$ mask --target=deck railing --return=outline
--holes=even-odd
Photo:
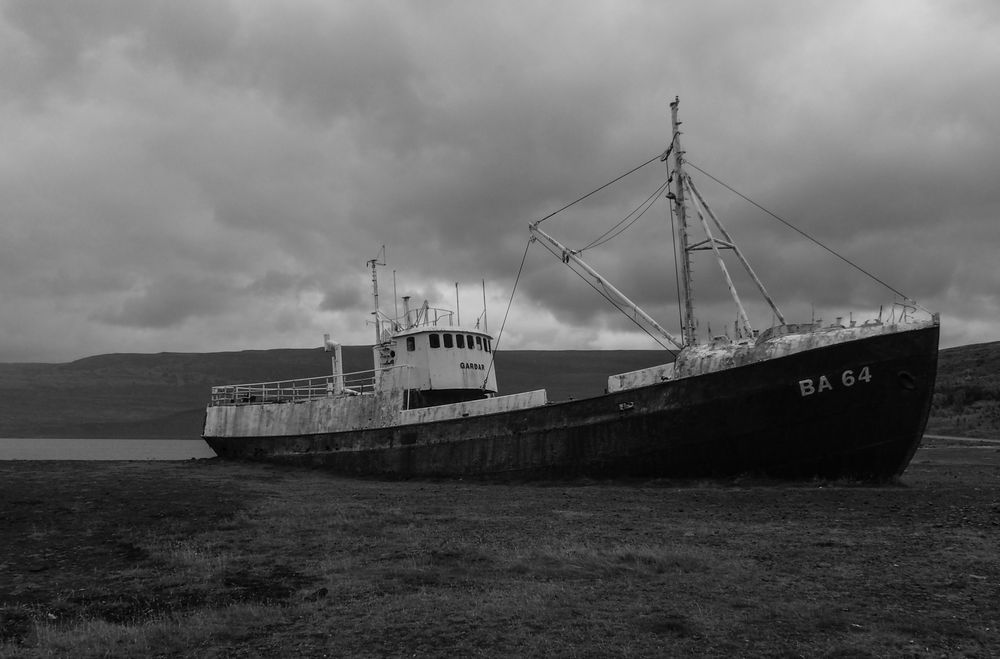
[[[337,379],[342,378],[342,388],[339,395],[361,395],[374,392],[376,371],[368,370],[349,373],[280,381],[213,386],[211,390],[210,406],[273,403],[301,401],[338,395]],[[390,372],[405,366],[395,366],[381,369],[383,378]]]

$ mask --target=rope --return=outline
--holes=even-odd
[[[669,155],[673,147],[672,143],[666,151],[655,156],[568,204],[540,219],[534,224],[539,224],[604,189],[644,167],[658,160],[664,161]],[[523,270],[529,248],[532,241],[530,238],[525,247],[508,303],[493,349],[482,387],[484,390],[494,364],[496,351],[500,343],[519,280]],[[644,331],[647,331],[602,292],[598,290],[600,294]],[[619,232],[604,241],[614,238],[630,226],[643,215],[651,203],[635,219]],[[673,353],[671,349],[664,345],[654,336],[646,332],[663,347]],[[654,199],[666,184],[663,185],[650,197]],[[607,232],[597,239],[599,240],[607,236]],[[616,225],[616,227],[620,225],[628,216]],[[588,283],[597,290],[589,281]]]
[[[655,161],[659,160],[665,157],[665,153],[661,153],[603,185],[561,208],[538,220],[535,224],[539,224],[574,205],[622,179]]]
[[[685,160],[687,164],[759,209],[836,257],[904,299],[910,300],[909,297],[852,261],[838,253],[810,235],[730,186],[691,162]]]
[[[609,303],[663,348],[669,352],[676,358],[678,352],[664,344],[659,338],[651,333],[624,309],[610,297],[600,288],[571,267],[570,270],[584,281]]]
[[[585,250],[605,244],[609,242],[620,235],[629,228],[643,216],[657,199],[660,193],[669,185],[669,181],[665,181],[644,201],[621,220],[589,244],[577,251],[581,254]],[[639,214],[619,230],[615,231],[633,215],[637,213]]]
[[[577,251],[578,254],[588,249],[605,244],[618,236],[633,225],[651,207],[652,203],[658,196],[661,191],[669,185],[671,179],[669,178],[651,195],[617,223],[589,244]],[[636,211],[640,214],[630,222],[623,228],[612,235],[605,240],[604,238],[628,220]],[[665,152],[658,158],[665,163],[673,149],[673,141]],[[646,206],[640,213],[639,210]],[[676,133],[674,137],[676,140]]]
[[[499,347],[503,332],[513,300],[516,289],[525,264],[526,258],[532,239],[528,238],[520,265],[517,272],[510,296],[496,341],[493,347],[490,360],[481,389],[485,389],[486,385],[494,363],[496,351]]]
[[[620,312],[634,324],[662,347],[675,356],[677,355],[676,351],[666,345],[655,335],[651,333],[623,308],[619,304],[619,303],[608,295],[602,287],[598,287],[594,282],[587,278],[573,267],[569,269],[579,277],[593,289],[611,305]],[[549,252],[558,257],[560,256],[553,246],[541,241],[539,241]]]

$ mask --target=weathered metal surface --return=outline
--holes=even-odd
[[[613,392],[656,384],[674,378],[674,364],[670,363],[615,375],[608,377],[607,392]]]
[[[361,429],[335,433],[285,434],[264,437],[214,436],[206,432],[206,441],[222,456],[321,466],[341,473],[405,477],[529,477],[573,475],[670,477],[706,477],[757,473],[780,477],[807,477],[889,479],[903,472],[919,443],[929,410],[936,371],[938,330],[937,323],[914,330],[889,333],[874,331],[863,339],[831,344],[713,372],[591,398],[507,412],[382,429]]]
[[[897,335],[920,328],[937,327],[938,321],[936,316],[931,320],[901,324],[868,323],[852,327],[831,327],[809,332],[778,335],[766,340],[733,342],[726,341],[690,347],[679,355],[675,363],[675,377],[679,378],[695,376],[768,360],[839,344],[849,345],[872,337]]]
[[[517,394],[409,410],[403,409],[406,393],[401,391],[372,394],[308,399],[292,402],[232,405],[214,405],[207,409],[204,435],[218,437],[264,437],[326,433],[374,428],[386,428],[404,424],[423,423],[506,412],[547,405],[545,389]]]
[[[503,396],[462,402],[445,405],[406,410],[400,413],[399,424],[407,424],[426,423],[430,422],[515,411],[535,407],[540,407],[547,404],[547,393],[544,389]]]
[[[357,396],[347,396],[309,399],[295,402],[245,405],[215,405],[207,408],[204,435],[218,437],[232,436],[255,437],[269,437],[279,435],[303,435],[328,432],[333,428],[355,430],[393,426],[399,424],[399,415],[403,405],[404,392],[397,390]]]

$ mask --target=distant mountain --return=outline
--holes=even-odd
[[[0,364],[0,437],[199,437],[211,385],[260,382],[320,376],[330,373],[330,355],[320,348],[204,353],[114,354],[94,356],[63,364],[19,363]],[[498,351],[496,365],[501,394],[541,388],[548,389],[550,401],[602,394],[609,375],[669,362],[670,354],[662,351]],[[969,436],[1000,437],[1000,342],[952,348],[941,352],[938,380],[928,432]],[[371,347],[346,345],[342,351],[347,372],[371,369]]]
[[[205,404],[213,384],[265,381],[323,374],[330,371],[329,357],[322,349],[288,350],[279,350],[208,353],[113,354],[90,357],[64,364],[0,364],[0,436],[99,437],[198,437]],[[345,350],[345,361],[350,369],[352,360],[364,350]]]

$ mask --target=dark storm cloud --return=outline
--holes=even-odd
[[[667,102],[679,94],[689,159],[944,316],[945,344],[995,338],[998,307],[994,258],[1000,197],[992,180],[1000,154],[998,11],[992,4],[765,2],[420,3],[412,2],[90,0],[72,3],[26,0],[0,5],[0,131],[6,147],[0,158],[0,288],[7,310],[0,322],[0,358],[33,358],[57,342],[67,358],[111,349],[186,350],[317,344],[327,331],[344,343],[368,341],[368,261],[386,243],[390,262],[381,272],[384,296],[396,270],[401,289],[434,304],[452,302],[454,281],[470,291],[486,278],[492,317],[504,308],[528,235],[525,226],[663,150],[669,139]],[[895,296],[693,171],[697,181],[778,299],[806,316],[816,308],[877,307]],[[631,326],[545,251],[533,246],[512,308],[506,346],[577,347],[631,345]],[[675,327],[673,264],[666,211],[660,204],[616,242],[585,253],[588,260],[667,325]],[[654,190],[666,170],[658,163],[543,225],[571,247],[584,246]],[[706,269],[696,271],[695,294],[715,326],[732,318],[721,306],[729,294]],[[54,341],[68,324],[76,328],[71,341]]]
[[[314,287],[316,283],[312,278],[286,272],[269,270],[260,277],[252,282],[246,289],[250,294],[272,296],[293,294],[301,290],[305,287]]]
[[[319,306],[320,309],[328,311],[360,310],[366,307],[368,300],[363,297],[361,290],[357,285],[330,287],[324,294]],[[354,284],[360,283],[358,282],[351,282]]]
[[[233,304],[233,292],[213,281],[196,280],[181,274],[153,282],[139,290],[128,295],[117,308],[95,312],[93,316],[98,321],[112,325],[145,329],[159,329],[175,327],[193,316],[214,315],[224,313]]]

